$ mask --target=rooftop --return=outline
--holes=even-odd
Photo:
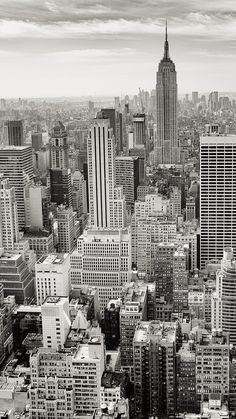
[[[60,305],[64,303],[64,302],[68,300],[68,298],[67,297],[51,296],[47,296],[42,306],[42,307],[45,306],[56,305]]]
[[[44,230],[28,230],[24,233],[24,237],[27,238],[34,237],[39,238],[43,237],[48,238],[46,237],[52,236],[52,233],[48,232],[50,231]]]
[[[104,371],[103,375],[102,376],[102,380],[101,385],[106,388],[115,388],[121,385],[126,379],[125,373],[124,372],[120,372]]]
[[[8,145],[6,146],[0,146],[0,150],[14,150],[18,151],[16,150],[20,151],[31,148],[31,145],[13,146],[15,145]]]
[[[229,135],[225,136],[221,135],[212,135],[208,136],[208,135],[206,136],[202,136],[200,139],[200,144],[212,144],[223,145],[232,144],[232,143],[236,145],[236,135]]]
[[[87,344],[82,344],[78,347],[77,351],[74,356],[74,360],[76,361],[80,361],[85,359],[90,360],[96,360],[101,358],[101,354],[100,350],[96,351],[97,350],[91,351],[90,349],[90,345],[97,345],[101,343],[101,338],[98,336],[94,336],[92,337],[91,337]]]
[[[128,228],[119,229],[115,228],[101,228],[97,227],[99,228],[89,228],[83,232],[83,235],[77,240],[94,242],[97,241],[110,241],[110,242],[114,241],[114,238],[117,242],[119,239],[121,235],[122,239],[125,237],[128,241],[130,233],[130,229]]]
[[[8,260],[15,261],[16,261],[21,257],[23,256],[21,254],[13,253],[6,253],[8,252],[4,253],[0,256],[0,261],[10,261]]]
[[[143,321],[138,324],[135,332],[134,339],[135,343],[142,342],[149,342],[152,337],[156,337],[162,344],[175,342],[176,336],[176,326],[177,328],[176,322],[169,322],[151,321],[147,322]]]
[[[195,360],[195,353],[193,350],[192,352],[188,343],[184,343],[178,352],[178,354],[181,358],[181,360],[192,361],[194,362]]]
[[[68,255],[68,253],[63,253],[59,254],[53,254],[43,255],[37,262],[37,264],[52,264],[54,265],[63,264]]]
[[[14,310],[14,314],[21,313],[36,313],[40,314],[41,312],[41,306],[35,305],[20,305]]]

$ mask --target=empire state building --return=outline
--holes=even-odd
[[[180,152],[178,140],[177,119],[177,80],[176,82],[177,75],[174,62],[169,58],[169,47],[167,31],[167,24],[166,26],[164,50],[164,55],[159,64],[156,82],[156,90],[157,122],[157,140],[155,150],[156,148],[156,160],[157,164],[168,165],[178,164],[180,160]]]

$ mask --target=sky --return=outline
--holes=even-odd
[[[223,91],[236,91],[236,0],[230,0],[9,0],[0,0],[0,97],[36,97],[101,95],[120,96],[137,93],[139,87],[146,90],[155,89],[155,81],[158,64],[163,54],[163,50],[165,19],[168,18],[168,27],[170,50],[170,55],[176,65],[179,93],[196,91],[207,92],[214,90]]]

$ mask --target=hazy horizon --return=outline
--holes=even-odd
[[[139,87],[149,90],[154,88],[158,64],[163,55],[164,25],[167,17],[170,48],[170,55],[176,65],[178,84],[180,94],[193,91],[234,91],[234,81],[236,70],[236,2],[232,0],[221,1],[217,0],[182,0],[178,2],[170,0],[132,0],[129,4],[123,0],[70,0],[69,4],[66,0],[1,0],[0,9],[0,58],[1,62],[0,97],[25,97],[116,96],[136,93]]]

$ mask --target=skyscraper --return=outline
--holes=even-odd
[[[50,221],[49,217],[50,207],[50,191],[49,187],[40,185],[30,185],[25,191],[26,216],[26,226],[29,226],[34,229],[38,229],[42,230],[43,228],[50,229]]]
[[[72,253],[70,258],[71,268],[70,274],[72,287],[79,285],[84,285],[95,286],[98,290],[101,312],[102,316],[107,305],[110,300],[120,298],[122,293],[123,286],[131,281],[131,238],[130,229],[119,229],[89,228],[80,236],[77,242],[77,249]]]
[[[112,129],[110,129],[110,124],[108,119],[96,119],[91,129],[87,144],[88,146],[88,172],[89,194],[89,204],[91,225],[102,227],[108,227],[110,224],[111,213],[110,215],[110,204],[113,199],[114,189],[114,142]]]
[[[144,146],[146,142],[146,117],[144,113],[140,114],[135,114],[133,117],[134,138],[134,148],[142,146]]]
[[[120,156],[115,158],[116,168],[116,186],[123,186],[123,191],[125,198],[127,206],[133,213],[134,207],[134,203],[137,198],[137,188],[140,182],[139,169],[139,158],[134,156],[135,157],[127,156]]]
[[[39,151],[43,144],[42,136],[42,132],[33,132],[31,135],[32,149],[33,147],[34,151]]]
[[[125,214],[125,202],[123,196],[123,192],[122,188],[115,188],[115,146],[113,132],[110,126],[109,119],[103,118],[95,119],[90,129],[90,132],[87,144],[88,148],[88,175],[89,197],[90,225],[96,227],[114,227],[121,228],[124,226]]]
[[[71,173],[70,169],[65,168],[63,169],[50,169],[50,175],[51,197],[51,202],[53,202],[59,205],[64,204],[62,205],[71,206],[72,204],[72,190],[71,177]]]
[[[47,296],[42,306],[42,318],[43,340],[43,344],[44,348],[50,348],[57,349],[64,346],[65,341],[69,332],[70,326],[71,324],[69,318],[69,303],[68,298],[64,296],[60,297],[54,296]]]
[[[67,133],[64,125],[59,121],[53,128],[51,135],[50,141],[51,163],[51,169],[61,169],[68,168],[69,166],[68,148]]]
[[[44,255],[39,259],[35,265],[35,276],[36,290],[37,304],[42,305],[47,296],[61,296],[66,297],[69,295],[70,285],[69,275],[70,267],[69,254],[57,254],[53,253]]]
[[[169,46],[167,32],[167,25],[166,28],[164,49],[164,55],[159,65],[156,82],[157,129],[156,160],[157,164],[169,165],[178,163],[180,159],[180,153],[178,141],[177,120],[177,86],[175,65],[169,56]]]
[[[200,218],[201,240],[200,262],[201,268],[205,267],[206,262],[212,259],[221,259],[225,247],[231,247],[236,248],[236,237],[234,232],[236,225],[236,201],[235,197],[236,191],[236,136],[207,136],[201,138],[200,145]]]
[[[134,374],[134,389],[135,411],[135,418],[140,419],[155,417],[172,418],[175,416],[176,401],[177,396],[176,387],[176,365],[175,360],[176,352],[179,348],[180,330],[178,323],[170,322],[162,323],[158,321],[146,322],[141,320],[137,325],[134,337],[133,346]]]
[[[61,205],[57,207],[57,217],[56,219],[58,227],[58,251],[64,253],[71,253],[75,245],[75,233],[76,235],[75,228],[75,218],[76,214],[73,211],[72,207],[70,207],[66,208],[65,206]]]
[[[108,118],[110,121],[110,128],[112,128],[114,137],[115,137],[116,152],[118,152],[122,150],[122,115],[117,109],[111,108],[102,108],[101,111],[104,117],[104,118]]]
[[[212,297],[212,328],[216,329],[220,329],[224,332],[229,334],[230,339],[230,343],[234,345],[236,344],[236,322],[235,313],[236,291],[236,264],[233,253],[233,249],[229,247],[224,249],[223,258],[221,262],[221,269],[217,272],[216,279],[216,291]]]
[[[4,128],[4,132],[6,141],[5,145],[16,146],[22,146],[24,142],[23,135],[23,125],[22,120],[7,120],[9,121],[5,121]]]
[[[3,173],[4,177],[9,179],[9,184],[11,187],[15,186],[15,194],[17,205],[18,218],[19,228],[23,228],[25,225],[25,200],[24,191],[26,184],[32,180],[33,176],[32,148],[28,146],[9,146],[0,148],[0,173]]]
[[[14,187],[10,187],[8,179],[0,179],[0,246],[7,250],[13,250],[15,241],[17,243],[19,239],[18,220],[15,193]]]

